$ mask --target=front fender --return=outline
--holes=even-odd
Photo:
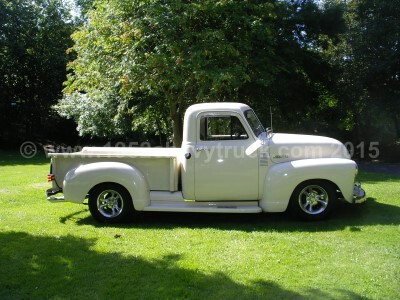
[[[97,162],[79,166],[75,169],[70,170],[65,176],[63,184],[63,192],[66,201],[82,203],[89,191],[95,186],[101,183],[110,182],[119,184],[126,188],[132,197],[134,208],[137,210],[141,210],[150,204],[150,196],[149,186],[143,174],[136,168],[126,164],[117,162]]]
[[[260,207],[266,212],[282,212],[286,210],[291,196],[295,188],[301,183],[307,180],[316,179],[321,179],[330,181],[337,185],[343,196],[347,201],[351,202],[353,193],[354,183],[357,167],[356,163],[350,159],[332,158],[323,158],[319,159],[307,159],[288,162],[272,165],[267,172],[264,185],[264,190],[262,198],[260,201]]]

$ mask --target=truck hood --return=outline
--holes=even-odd
[[[349,153],[345,146],[339,141],[328,137],[308,135],[286,134],[281,134],[277,133],[272,135],[268,140],[269,155],[273,162],[278,163],[302,159],[325,158],[344,158],[349,159],[350,157]]]

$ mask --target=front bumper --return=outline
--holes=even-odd
[[[365,191],[361,188],[361,183],[357,183],[354,185],[353,196],[353,203],[362,203],[366,201],[366,195]]]

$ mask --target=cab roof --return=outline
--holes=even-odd
[[[196,123],[197,117],[200,113],[207,112],[232,112],[244,115],[243,114],[244,111],[251,109],[248,105],[242,103],[228,102],[218,102],[214,103],[207,103],[195,104],[189,107],[186,111],[184,119],[183,143],[188,143],[196,141]]]
[[[244,111],[249,109],[251,108],[247,105],[242,103],[230,102],[216,102],[212,103],[205,103],[195,104],[189,107],[186,112],[185,114],[191,114],[195,113],[197,115],[198,113],[210,110],[215,111],[237,111],[235,112]]]

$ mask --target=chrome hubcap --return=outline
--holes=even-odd
[[[118,217],[116,216],[120,215],[123,209],[123,199],[122,197],[117,191],[113,190],[106,190],[101,193],[100,194],[97,199],[97,207],[98,211],[105,217],[110,218]]]
[[[300,192],[298,200],[301,209],[308,214],[312,214],[313,215],[321,213],[325,210],[328,204],[329,198],[328,194],[325,189],[320,186],[316,185],[311,185],[306,187]]]

